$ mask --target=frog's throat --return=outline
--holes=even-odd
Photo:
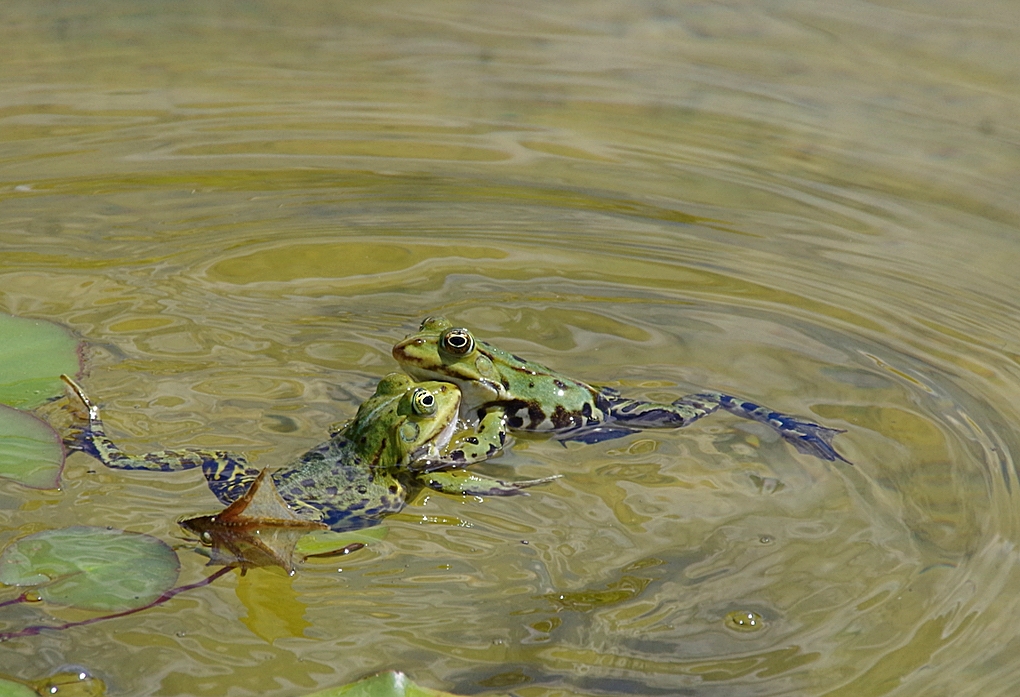
[[[434,456],[440,451],[444,450],[458,429],[458,419],[450,419],[449,423],[433,438],[416,449],[410,455],[409,462],[412,463],[418,460]]]

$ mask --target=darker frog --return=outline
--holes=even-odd
[[[461,397],[458,387],[448,382],[416,382],[396,372],[383,378],[372,396],[361,405],[354,419],[331,434],[330,438],[270,475],[283,499],[300,517],[324,523],[335,530],[350,530],[374,524],[384,515],[402,510],[410,488],[424,485],[447,493],[485,495],[513,495],[528,487],[550,479],[505,482],[463,470],[412,472],[414,461],[442,459],[475,462],[485,457],[475,451],[470,434],[464,443],[455,438]],[[95,457],[110,468],[173,471],[201,468],[214,495],[224,503],[231,503],[243,495],[261,471],[250,466],[244,456],[224,451],[192,449],[166,450],[134,456],[126,453],[107,436],[98,408],[70,378],[63,377],[88,408],[88,422],[72,446]]]

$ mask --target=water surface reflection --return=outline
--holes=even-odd
[[[522,355],[638,396],[663,399],[701,386],[732,392],[848,430],[838,443],[855,466],[835,466],[795,454],[768,431],[721,415],[684,430],[578,448],[525,439],[486,472],[513,477],[565,476],[525,498],[480,501],[425,494],[391,520],[387,539],[337,563],[308,563],[293,580],[264,570],[231,579],[126,622],[0,645],[1,670],[26,680],[81,663],[118,693],[300,693],[394,666],[424,683],[467,694],[500,689],[520,694],[1010,695],[1017,680],[1016,465],[1020,350],[1015,255],[1018,159],[1016,8],[993,1],[830,5],[806,0],[784,4],[526,3],[392,3],[368,6],[273,2],[231,6],[111,2],[88,8],[9,2],[1,25],[0,161],[0,310],[66,322],[90,342],[92,368],[85,385],[104,405],[109,427],[134,452],[192,444],[245,450],[261,464],[282,463],[320,439],[328,424],[349,417],[393,364],[388,349],[426,314],[442,313]],[[61,492],[36,492],[0,483],[1,544],[48,526],[113,525],[173,539],[176,518],[215,506],[196,476],[113,472],[77,455],[69,461]],[[183,550],[185,583],[204,575],[201,558]],[[760,617],[757,631],[737,631],[733,617]]]

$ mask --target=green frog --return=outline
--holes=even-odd
[[[592,386],[476,339],[468,329],[457,327],[443,317],[426,317],[418,331],[396,344],[391,352],[406,373],[418,380],[451,381],[462,391],[461,418],[475,426],[479,449],[485,450],[490,457],[504,447],[498,435],[507,431],[550,433],[559,440],[595,443],[651,428],[677,428],[686,426],[719,409],[768,425],[798,450],[831,461],[849,462],[832,447],[831,441],[841,430],[827,428],[724,393],[706,391],[684,396],[671,403],[653,403],[626,398],[613,388]]]
[[[486,452],[477,448],[472,434],[456,438],[461,391],[450,382],[415,382],[401,373],[391,373],[380,381],[373,395],[360,406],[354,419],[333,431],[330,438],[271,474],[282,499],[301,517],[322,522],[337,532],[374,525],[382,516],[402,510],[410,490],[423,485],[450,494],[508,496],[522,493],[522,489],[556,478],[507,482],[460,469],[441,471],[412,467],[417,460],[471,463],[485,459]],[[69,445],[93,456],[109,467],[119,469],[173,471],[201,468],[214,495],[226,505],[242,497],[261,470],[251,467],[243,455],[217,450],[188,449],[159,451],[136,456],[126,453],[107,436],[98,408],[70,377],[62,376],[88,409],[87,423]]]

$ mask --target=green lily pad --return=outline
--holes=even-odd
[[[450,693],[418,686],[400,671],[386,671],[344,686],[335,687],[306,696],[309,697],[456,697]]]
[[[76,375],[81,371],[80,343],[66,328],[44,320],[16,317],[0,313],[0,404],[26,409],[30,409],[45,403],[48,399],[63,394],[64,388],[59,378],[61,374]]]
[[[65,457],[60,437],[48,424],[29,414],[0,404],[0,477],[11,479],[28,487],[48,489],[57,488]]]
[[[19,586],[35,586],[42,599],[55,604],[90,610],[111,611],[129,610],[150,604],[173,587],[179,573],[179,561],[175,552],[163,542],[151,536],[114,529],[84,526],[75,526],[36,533],[21,539],[8,546],[0,555],[0,583]]]
[[[22,683],[0,678],[0,697],[38,697],[39,693],[29,686]]]

